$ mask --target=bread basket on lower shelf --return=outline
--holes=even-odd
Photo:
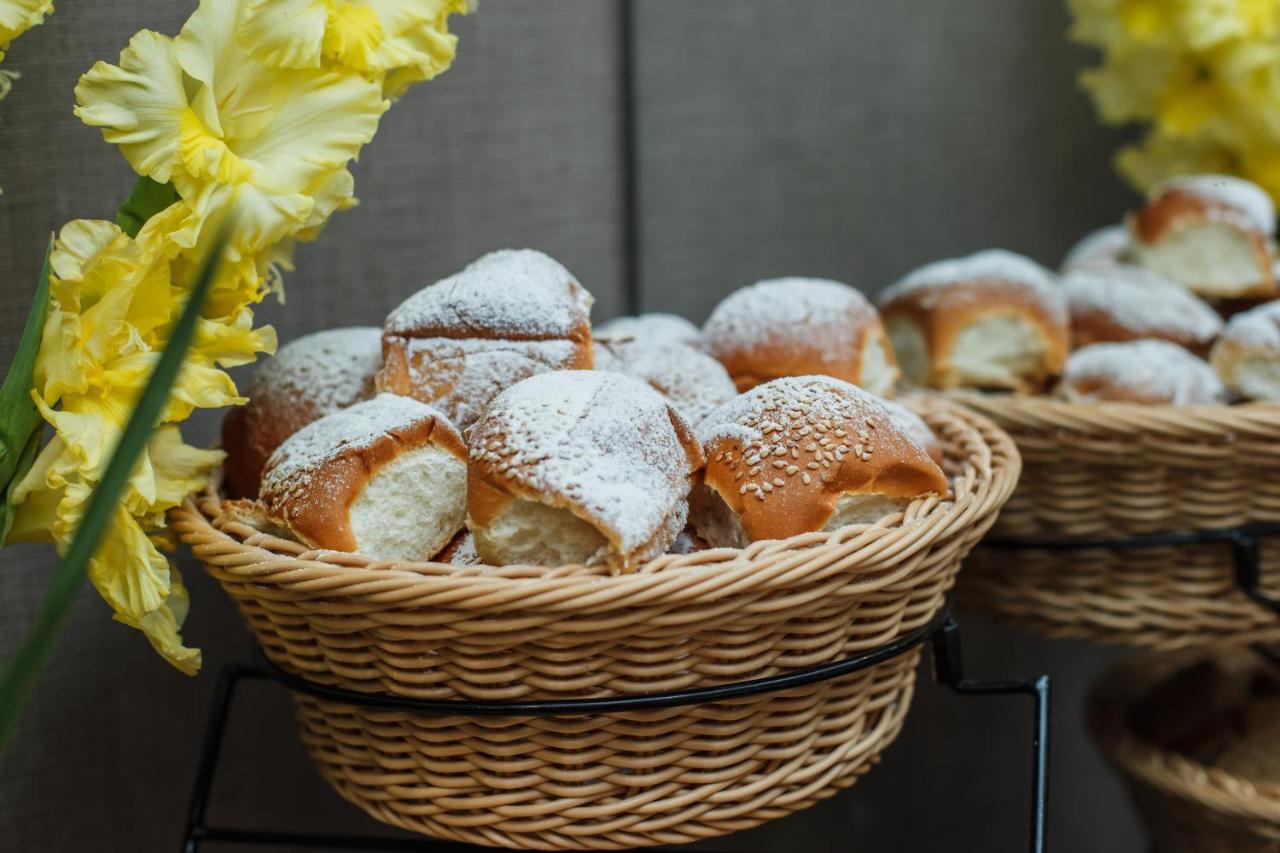
[[[320,552],[258,532],[223,515],[216,489],[176,509],[172,524],[235,601],[272,664],[310,681],[354,690],[417,698],[504,701],[626,696],[717,685],[800,670],[879,647],[927,624],[941,607],[962,559],[989,528],[1017,481],[1020,461],[1011,440],[987,420],[947,404],[931,403],[923,412],[945,447],[953,493],[947,501],[924,499],[878,524],[658,559],[625,576],[585,567],[460,568],[436,564],[375,563],[351,554]],[[897,735],[911,701],[920,651],[915,650],[845,677],[784,691],[693,706],[583,717],[451,717],[373,710],[296,693],[303,739],[324,776],[348,799],[383,821],[440,838],[532,849],[603,849],[689,842],[738,830],[799,810],[855,782]]]
[[[1280,638],[1278,614],[1248,599],[1235,584],[1233,552],[1229,541],[1151,547],[1045,548],[1044,543],[1065,540],[1122,540],[1131,537],[1229,529],[1280,522],[1280,403],[1176,407],[1115,403],[1081,404],[1043,398],[962,393],[951,398],[992,419],[1013,437],[1025,462],[1022,478],[991,536],[1019,544],[1014,550],[982,548],[975,554],[958,593],[967,606],[982,609],[1014,627],[1049,636],[1084,639],[1167,650]],[[1280,535],[1259,539],[1262,591],[1280,598]]]
[[[1268,853],[1280,849],[1280,787],[1218,766],[1212,755],[1227,756],[1252,767],[1269,761],[1271,769],[1276,766],[1275,740],[1264,740],[1271,754],[1263,757],[1254,743],[1231,745],[1240,735],[1230,723],[1231,700],[1222,694],[1245,690],[1240,681],[1257,673],[1265,676],[1267,664],[1238,657],[1229,663],[1224,674],[1213,657],[1180,655],[1170,658],[1141,657],[1113,669],[1093,687],[1088,706],[1089,724],[1099,747],[1125,780],[1148,837],[1148,849],[1162,853]],[[1275,734],[1272,722],[1265,733]]]

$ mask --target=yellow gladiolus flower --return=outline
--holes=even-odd
[[[290,68],[318,68],[324,65],[345,67],[372,79],[386,79],[388,96],[398,97],[410,83],[428,80],[447,69],[455,58],[457,37],[448,32],[448,16],[468,11],[468,0],[247,0],[240,33],[247,46],[269,63]]]
[[[43,23],[45,16],[53,12],[53,0],[0,0],[0,60],[2,60],[12,41],[30,29]]]
[[[240,0],[203,0],[175,40],[146,30],[135,35],[115,66],[100,62],[79,81],[76,112],[86,124],[102,128],[105,140],[117,144],[136,171],[161,183],[171,182],[194,214],[197,230],[224,216],[233,214],[237,223],[232,260],[267,252],[275,243],[315,224],[319,208],[331,211],[341,203],[312,194],[327,188],[372,137],[386,105],[378,85],[359,76],[323,69],[284,69],[267,64],[246,49],[236,35],[242,13]]]

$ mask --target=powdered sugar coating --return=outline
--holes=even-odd
[[[1226,326],[1221,338],[1222,342],[1229,342],[1243,348],[1258,349],[1280,352],[1280,301],[1272,301],[1233,316]]]
[[[273,359],[265,362],[248,384],[246,395],[251,399],[269,397],[283,404],[307,407],[315,418],[374,396],[374,377],[381,362],[381,330],[375,327],[351,327],[326,330],[302,336],[281,347]]]
[[[330,414],[302,428],[278,447],[269,458],[262,479],[262,497],[273,507],[304,499],[319,499],[331,484],[325,475],[326,463],[347,451],[364,449],[396,432],[408,429],[425,420],[435,420],[438,428],[447,428],[444,415],[434,408],[410,398],[389,394],[381,394],[374,398]]]
[[[386,320],[385,332],[390,335],[463,338],[478,336],[522,340],[532,340],[571,336],[586,322],[593,299],[564,266],[538,250],[507,250],[490,252],[455,274],[417,292],[393,311]]]
[[[655,342],[647,339],[598,340],[595,345],[595,369],[625,374],[644,381],[672,402],[690,424],[696,426],[714,409],[737,395],[736,387],[725,368],[711,356],[680,344]]]
[[[593,338],[597,340],[613,340],[632,339],[649,343],[673,343],[697,348],[701,346],[701,331],[695,324],[683,317],[668,313],[648,313],[639,315],[617,317],[598,326],[593,330]]]
[[[1101,343],[1084,347],[1070,355],[1064,370],[1061,389],[1066,398],[1085,401],[1134,399],[1143,402],[1182,405],[1207,404],[1226,401],[1226,389],[1211,365],[1179,346],[1161,340],[1140,340],[1120,343]]]
[[[762,280],[729,294],[715,309],[703,329],[703,337],[709,351],[719,359],[756,348],[777,346],[780,342],[805,348],[819,355],[850,346],[850,324],[879,323],[874,307],[854,288],[826,278],[775,278]]]
[[[1203,174],[1171,178],[1155,185],[1148,196],[1153,199],[1171,190],[1179,190],[1191,193],[1218,204],[1235,209],[1247,217],[1251,225],[1268,235],[1274,233],[1276,226],[1276,214],[1274,205],[1267,192],[1254,183],[1231,175]]]
[[[942,296],[951,301],[963,297],[967,293],[974,298],[987,298],[985,291],[965,290],[965,285],[996,282],[1022,291],[1044,306],[1055,322],[1067,323],[1066,303],[1052,273],[1029,258],[1001,249],[990,249],[960,258],[937,261],[917,269],[883,291],[880,297],[881,308],[905,296],[916,298],[923,309],[932,310]]]
[[[574,507],[610,539],[620,554],[640,560],[660,554],[685,525],[690,478],[701,459],[692,460],[674,425],[672,406],[646,383],[625,375],[600,371],[558,371],[533,376],[500,393],[468,435],[472,461],[494,482],[508,481],[548,505]]]
[[[1131,247],[1131,239],[1128,227],[1123,224],[1116,224],[1093,231],[1077,242],[1067,253],[1063,260],[1060,268],[1062,273],[1066,274],[1080,269],[1127,262]]]
[[[1147,337],[1172,338],[1180,342],[1184,340],[1207,345],[1223,328],[1221,317],[1206,303],[1184,288],[1151,271],[1136,266],[1116,264],[1109,266],[1075,270],[1062,279],[1062,287],[1076,323],[1089,312],[1102,313],[1138,338]]]

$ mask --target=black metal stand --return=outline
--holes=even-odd
[[[256,666],[232,665],[223,670],[218,684],[188,813],[182,853],[197,853],[203,842],[380,851],[414,851],[418,853],[482,853],[492,848],[424,839],[392,839],[383,837],[323,836],[301,833],[220,828],[208,825],[206,814],[230,707],[240,681],[268,679],[293,690],[323,699],[356,705],[436,715],[477,716],[568,716],[601,714],[702,704],[795,688],[851,674],[899,656],[930,639],[937,681],[962,695],[1030,695],[1034,704],[1031,788],[1030,850],[1034,853],[1046,851],[1050,682],[1047,674],[1023,681],[986,681],[964,678],[958,624],[946,609],[931,622],[879,648],[838,661],[782,675],[705,688],[619,698],[524,702],[475,702],[455,700],[417,700],[403,697],[364,693],[313,683],[275,667],[259,653]]]

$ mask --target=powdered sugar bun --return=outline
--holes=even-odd
[[[1074,244],[1064,258],[1060,267],[1061,273],[1065,275],[1076,270],[1129,262],[1131,249],[1128,228],[1122,224],[1116,224],[1093,231]]]
[[[551,370],[592,367],[589,313],[593,298],[562,265],[539,251],[503,250],[487,254],[458,273],[416,293],[388,315],[383,334],[383,367],[378,376],[378,389],[412,397],[439,407],[462,428],[473,422],[498,393],[526,377]]]
[[[381,331],[375,327],[356,327],[327,330],[303,336],[285,345],[256,372],[244,391],[249,401],[245,406],[231,410],[223,421],[222,446],[227,455],[224,467],[226,492],[233,497],[257,497],[262,471],[270,454],[289,436],[322,416],[374,396],[374,379],[381,362]]]
[[[669,402],[647,384],[630,376],[602,371],[557,371],[528,378],[500,394],[469,432],[468,523],[479,555],[490,564],[605,564],[624,572],[666,551],[686,523],[689,485],[704,460],[690,428]]]
[[[1145,206],[1128,220],[1137,262],[1202,295],[1226,298],[1266,296],[1276,292],[1274,242],[1275,210],[1264,190],[1242,179],[1221,175],[1197,175],[1170,180],[1154,187]]]
[[[802,533],[876,521],[924,495],[945,495],[949,486],[941,469],[874,396],[842,380],[823,376],[787,377],[760,385],[714,411],[697,429],[708,463],[692,500],[692,519],[697,532],[714,547],[742,547],[752,541],[784,538]]]
[[[1212,351],[1211,360],[1220,377],[1236,393],[1248,399],[1263,400],[1280,400],[1280,301],[1267,303],[1232,317]]]
[[[1193,405],[1225,402],[1227,395],[1225,387],[1209,364],[1177,345],[1161,340],[1141,340],[1118,343],[1101,343],[1085,347],[1073,353],[1067,362],[1058,394],[1069,400],[1081,402],[1124,402],[1148,404]]]
[[[899,373],[879,316],[862,294],[845,284],[824,279],[793,277],[762,281],[734,292],[716,307],[702,330],[706,349],[724,364],[740,391],[782,376],[817,374],[839,378],[881,395],[890,394]]]
[[[701,348],[701,331],[695,324],[683,317],[668,313],[648,313],[639,315],[617,317],[598,326],[593,330],[593,338],[597,340],[616,340],[633,339],[648,343],[680,344],[695,348]]]
[[[646,382],[670,401],[691,425],[695,426],[713,409],[737,395],[735,385],[724,367],[709,355],[680,344],[621,338],[595,342],[595,369],[626,374]]]
[[[930,263],[906,276],[883,292],[879,304],[904,376],[916,384],[945,389],[966,386],[1024,391],[1036,391],[1059,372],[1069,349],[1069,321],[1065,297],[1051,273],[1028,258],[997,248],[961,258]]]
[[[466,451],[460,434],[438,410],[406,397],[384,394],[317,420],[295,433],[272,454],[263,475],[261,499],[270,515],[309,547],[356,552],[384,560],[425,560],[440,551],[461,528],[465,512]]]
[[[1080,269],[1064,277],[1061,282],[1071,311],[1073,343],[1076,347],[1103,342],[1116,342],[1148,338],[1167,340],[1202,355],[1206,354],[1223,326],[1222,318],[1206,303],[1187,290],[1151,271],[1136,266],[1115,264],[1110,266]]]

